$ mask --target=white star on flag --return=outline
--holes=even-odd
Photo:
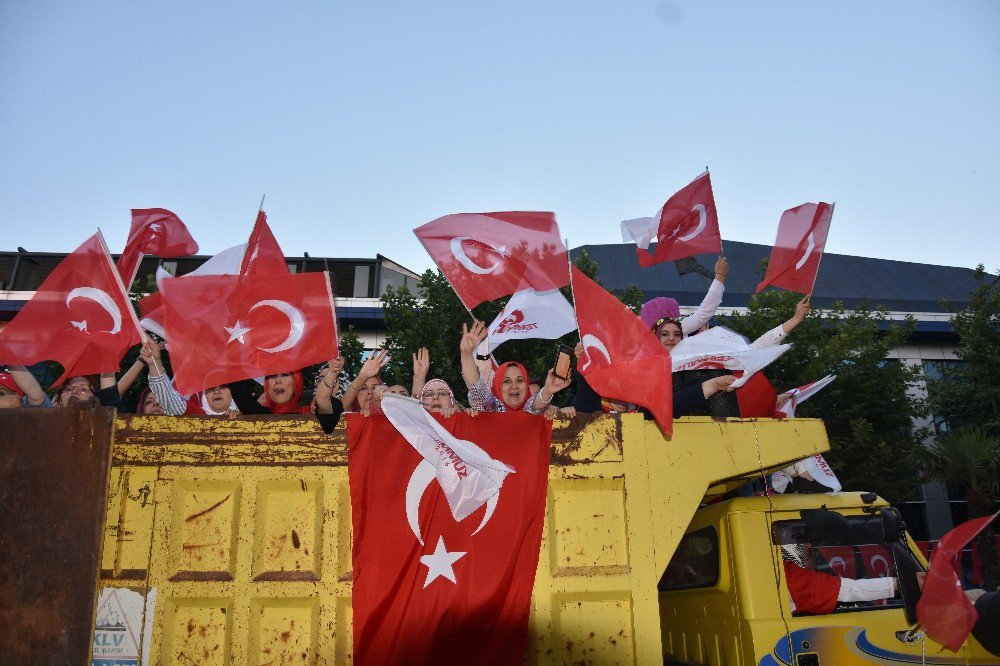
[[[236,324],[232,327],[223,327],[231,335],[227,341],[227,345],[237,339],[241,344],[245,344],[244,335],[252,329],[250,328],[244,328],[241,321],[237,320]]]
[[[427,577],[423,587],[425,588],[438,577],[442,576],[450,580],[454,583],[458,583],[453,569],[453,565],[457,560],[466,555],[466,552],[448,552],[443,541],[443,537],[439,535],[439,540],[433,554],[420,556],[420,562],[428,567]]]

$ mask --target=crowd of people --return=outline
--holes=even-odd
[[[148,369],[148,381],[138,396],[135,412],[147,415],[198,415],[236,419],[242,414],[314,414],[325,430],[331,431],[345,410],[369,415],[381,413],[381,399],[387,393],[417,398],[428,411],[447,418],[460,411],[472,416],[484,412],[522,411],[550,419],[560,416],[571,417],[579,413],[645,411],[640,406],[597,395],[576,369],[571,376],[559,377],[552,368],[541,378],[532,378],[523,364],[512,361],[495,366],[490,357],[477,354],[487,336],[487,327],[480,320],[464,326],[458,337],[461,375],[466,387],[459,390],[440,378],[429,378],[432,363],[426,347],[413,354],[412,385],[386,384],[380,374],[391,359],[386,349],[373,351],[352,379],[345,370],[343,357],[332,359],[319,371],[314,388],[306,390],[301,369],[265,376],[258,396],[242,382],[213,385],[193,395],[181,396],[163,367],[163,344],[147,339],[142,345],[137,361],[118,377],[112,374],[70,377],[49,396],[27,368],[13,364],[0,374],[0,407],[12,408],[65,407],[75,401],[92,401],[123,410],[121,396],[136,382],[144,369]],[[685,338],[705,330],[722,300],[729,263],[721,256],[715,266],[715,277],[701,305],[690,315],[682,318],[677,300],[661,297],[645,302],[640,316],[652,335],[670,352]],[[727,370],[692,370],[673,373],[674,416],[697,415],[740,417],[738,403],[731,394],[736,377]],[[792,318],[749,344],[756,349],[779,344],[809,313],[808,297],[800,301]],[[552,404],[554,396],[575,383],[575,393],[568,406],[560,408]],[[578,362],[586,352],[579,343],[574,350]],[[210,369],[204,384],[213,384]]]

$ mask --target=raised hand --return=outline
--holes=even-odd
[[[414,379],[421,378],[426,378],[429,371],[430,362],[429,357],[429,352],[426,347],[422,347],[417,352],[413,354],[413,373]]]
[[[463,322],[462,337],[460,343],[460,349],[463,354],[472,355],[476,347],[486,338],[487,332],[486,325],[481,321],[475,320],[470,328]]]
[[[721,254],[715,265],[715,277],[721,282],[723,283],[729,271],[729,265],[727,259]]]
[[[377,376],[382,368],[383,368],[392,360],[385,348],[380,350],[375,350],[364,363],[359,371],[358,377],[366,379]]]

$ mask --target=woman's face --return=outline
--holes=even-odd
[[[268,376],[265,381],[265,388],[272,402],[279,405],[285,404],[291,401],[294,397],[294,382],[291,373],[282,373]]]
[[[422,403],[427,411],[439,413],[445,408],[451,406],[452,402],[451,393],[443,382],[435,382],[424,389],[421,394]]]
[[[371,377],[366,380],[363,386],[358,392],[357,397],[357,402],[359,410],[368,407],[374,387],[379,385],[379,381],[377,377]]]
[[[140,413],[146,415],[163,415],[164,411],[162,407],[158,402],[155,395],[151,392],[148,392],[145,396],[142,404],[140,407]]]
[[[386,391],[388,393],[409,397],[409,392],[404,386],[399,384],[396,384],[389,387]]]
[[[58,404],[62,407],[67,407],[74,399],[77,401],[86,401],[93,393],[89,378],[78,376],[70,379],[64,386],[58,395]]]
[[[221,385],[206,389],[204,393],[206,401],[211,409],[216,412],[228,410],[232,402],[232,396],[229,388]]]
[[[508,408],[518,408],[523,404],[527,397],[527,384],[524,376],[516,366],[509,366],[506,370],[501,385],[501,399]]]
[[[657,335],[662,345],[668,350],[672,350],[683,338],[683,333],[679,325],[673,322],[667,322],[661,326]]]

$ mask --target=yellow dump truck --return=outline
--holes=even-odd
[[[801,511],[825,506],[861,523],[887,524],[881,500],[856,494],[734,498],[703,506],[753,478],[829,447],[822,422],[808,419],[717,422],[706,418],[679,419],[668,442],[653,423],[633,415],[558,422],[554,426],[545,523],[530,617],[528,663],[757,664],[797,666],[884,663],[997,663],[972,640],[956,656],[911,630],[901,603],[845,608],[824,617],[793,612],[782,573],[779,546],[802,520]],[[70,409],[63,418],[77,475],[78,496],[50,498],[65,505],[50,517],[51,529],[70,535],[76,520],[60,518],[76,510],[81,516],[103,473],[102,530],[77,534],[79,557],[55,548],[53,579],[67,581],[73,566],[86,571],[88,543],[100,548],[88,621],[94,665],[351,663],[351,524],[344,430],[327,437],[308,417],[221,419],[117,416],[110,410]],[[44,458],[33,465],[55,465],[60,446],[23,442],[49,425],[21,412],[0,438]],[[26,628],[39,611],[28,592],[17,588],[28,610],[15,608],[9,617]],[[46,494],[41,486],[12,499],[7,511],[30,510]],[[7,464],[0,471],[43,486],[44,470]],[[46,627],[44,635],[74,646],[79,628]],[[925,563],[909,542],[916,563]],[[51,596],[66,585],[52,584]]]

